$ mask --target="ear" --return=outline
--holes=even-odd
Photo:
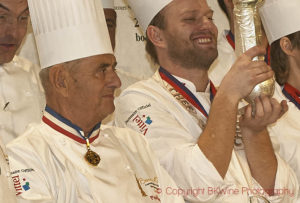
[[[164,38],[163,31],[157,27],[152,25],[150,25],[149,27],[148,25],[147,32],[147,36],[150,41],[157,47],[164,48],[166,47],[165,39]]]
[[[280,46],[283,52],[288,56],[294,56],[293,48],[290,40],[288,37],[282,37],[280,40]]]
[[[49,79],[52,86],[54,90],[55,91],[59,93],[64,97],[67,97],[68,95],[68,77],[70,77],[68,72],[65,69],[62,64],[57,64],[59,65],[55,65],[49,69]]]

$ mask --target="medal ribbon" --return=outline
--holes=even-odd
[[[90,141],[88,142],[91,143],[99,137],[100,131],[99,131],[98,135],[95,136],[90,139],[89,139],[93,132],[98,129],[100,128],[101,123],[97,124],[89,134],[87,138],[83,136],[81,133],[81,128],[75,125],[68,120],[64,118],[58,114],[53,110],[50,107],[46,106],[45,111],[50,114],[58,120],[62,122],[75,130],[79,133],[80,137],[64,129],[55,123],[53,122],[44,115],[42,119],[44,123],[45,123],[55,130],[76,141],[82,144],[87,144],[87,139]]]
[[[300,110],[300,91],[295,88],[289,84],[287,82],[284,86],[283,90],[282,91],[285,96],[293,103],[296,105],[299,110]]]
[[[230,30],[226,36],[226,38],[228,42],[235,51],[235,38],[232,32]],[[269,66],[270,64],[270,47],[268,44],[266,51],[267,52],[265,56],[265,60],[264,60]]]
[[[228,42],[235,51],[235,39],[233,34],[230,30],[226,36]]]
[[[208,118],[208,114],[201,103],[189,89],[182,83],[173,76],[166,70],[164,68],[160,67],[159,69],[159,73],[162,79],[168,83],[170,85],[178,92],[189,102],[196,108],[207,118]],[[216,93],[216,89],[213,84],[214,83],[210,82],[210,100],[212,101]]]

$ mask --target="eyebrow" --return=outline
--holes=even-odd
[[[27,7],[27,8],[23,10],[19,16],[20,16],[26,12],[29,11],[29,7]]]
[[[190,14],[188,13],[192,14],[200,12],[197,10],[190,10],[186,11],[180,15],[182,16],[186,14]],[[214,13],[214,12],[210,7],[208,10],[204,12],[204,16],[205,15],[209,13]]]
[[[0,2],[0,8],[5,9],[3,10],[11,11],[9,9],[2,4]]]

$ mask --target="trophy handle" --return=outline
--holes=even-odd
[[[249,49],[253,47],[262,45],[263,33],[261,21],[258,11],[258,8],[263,5],[265,0],[233,0],[234,6],[234,15],[235,37],[235,51],[237,56],[239,56]],[[253,106],[253,112],[255,108],[255,98],[263,94],[270,97],[273,96],[275,88],[275,78],[270,79],[265,81],[255,86],[250,95],[244,99]],[[252,60],[264,60],[264,56],[258,56]]]

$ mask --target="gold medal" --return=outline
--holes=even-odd
[[[100,159],[101,160],[99,155],[95,152],[89,149],[88,150],[85,155],[85,157],[86,161],[94,166],[96,166],[100,163]]]
[[[87,150],[88,150],[85,155],[85,157],[84,155],[86,161],[91,164],[91,165],[96,166],[99,164],[101,159],[99,155],[95,152],[90,149],[90,144],[88,139],[86,139]]]

